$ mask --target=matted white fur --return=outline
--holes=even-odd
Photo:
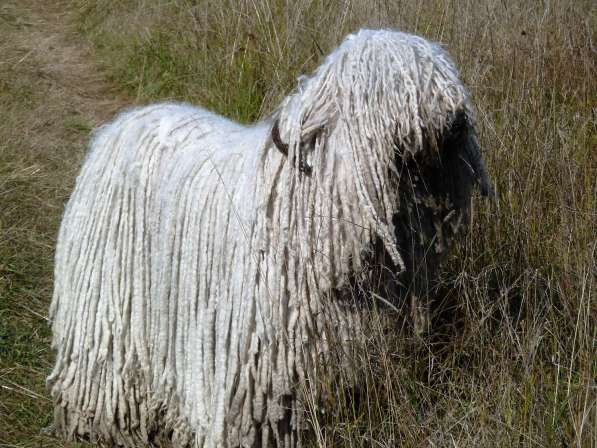
[[[359,314],[344,310],[332,293],[346,285],[349,275],[363,269],[363,255],[378,236],[397,266],[404,266],[395,241],[392,217],[400,207],[395,180],[390,176],[395,158],[415,155],[447,126],[446,120],[460,110],[469,110],[467,94],[449,57],[439,46],[412,35],[391,31],[363,30],[347,37],[310,77],[304,78],[271,118],[251,126],[243,126],[202,109],[184,104],[160,104],[131,110],[97,130],[63,218],[56,251],[55,288],[51,311],[57,359],[48,383],[55,402],[55,429],[66,437],[82,436],[107,443],[138,446],[171,438],[175,446],[214,447],[218,446],[297,445],[300,420],[297,402],[301,382],[326,355],[326,328],[331,328],[347,342],[359,329]],[[278,118],[281,138],[290,145],[289,156],[284,158],[270,139],[273,120]],[[314,169],[310,177],[298,170],[299,150]]]

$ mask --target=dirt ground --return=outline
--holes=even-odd
[[[0,4],[0,447],[59,446],[60,442],[40,433],[41,428],[50,425],[52,418],[52,405],[44,383],[52,364],[51,339],[47,314],[51,296],[51,268],[54,242],[61,214],[85,150],[85,144],[91,129],[111,116],[127,102],[123,95],[113,89],[96,63],[91,46],[81,38],[72,25],[72,10],[65,1],[38,2],[30,0],[3,0]]]

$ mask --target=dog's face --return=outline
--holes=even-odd
[[[454,239],[466,223],[473,189],[477,185],[484,196],[491,194],[491,188],[478,145],[474,128],[462,111],[455,116],[446,130],[437,140],[437,148],[429,148],[407,160],[397,157],[396,162],[399,178],[399,192],[400,208],[394,219],[396,237],[407,267],[406,278],[407,286],[418,295],[426,294],[436,274],[442,257],[451,246]]]
[[[477,185],[483,196],[491,195],[491,186],[483,162],[473,126],[463,113],[454,117],[446,131],[436,141],[434,147],[427,148],[413,157],[402,157],[398,147],[395,162],[398,175],[399,208],[393,219],[396,240],[407,270],[399,275],[394,290],[394,294],[426,301],[438,273],[441,261],[452,245],[454,240],[467,223],[471,197]]]

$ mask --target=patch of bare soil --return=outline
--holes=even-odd
[[[119,100],[97,64],[90,44],[84,41],[74,28],[72,22],[72,12],[65,1],[47,2],[8,0],[0,7],[0,20],[4,22],[1,26],[8,32],[3,51],[2,64],[7,65],[8,69],[35,79],[47,89],[46,105],[52,106],[52,111],[58,111],[58,106],[62,106],[63,113],[77,112],[94,123],[104,120],[123,104],[122,98]]]

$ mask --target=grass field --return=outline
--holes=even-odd
[[[191,101],[246,123],[266,116],[293,87],[297,76],[311,71],[347,32],[363,27],[396,27],[444,43],[456,62],[476,104],[479,135],[497,194],[491,202],[476,198],[469,231],[447,259],[434,294],[438,303],[434,331],[421,342],[404,332],[389,336],[374,332],[364,381],[365,399],[348,405],[349,399],[340,393],[331,411],[313,416],[308,446],[597,447],[597,310],[595,304],[597,232],[597,49],[597,7],[590,1],[415,1],[389,2],[360,0],[287,2],[280,0],[229,1],[185,0],[54,1],[6,0],[0,3],[0,447],[64,446],[39,431],[51,422],[51,402],[43,384],[52,364],[47,310],[51,296],[53,247],[60,217],[81,161],[89,131],[123,106],[165,99]]]

